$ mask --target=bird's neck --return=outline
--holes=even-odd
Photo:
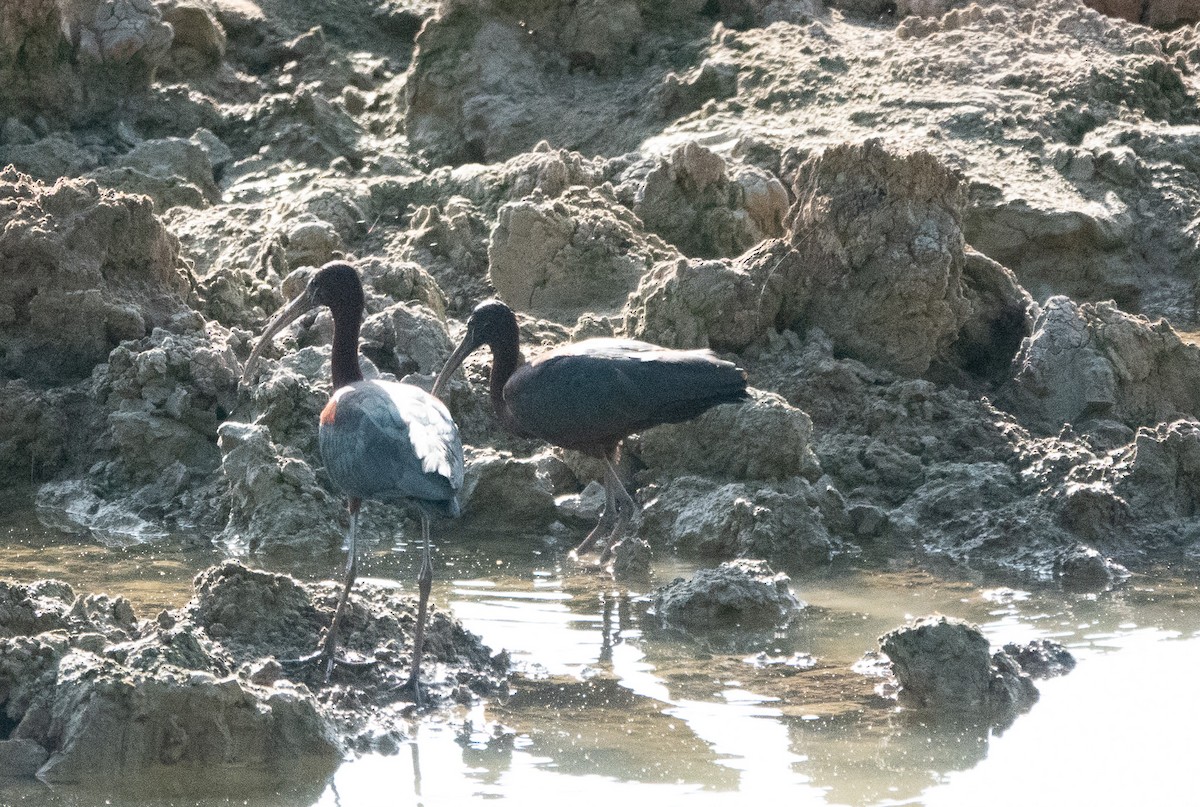
[[[513,374],[525,361],[518,344],[514,343],[491,344],[493,359],[490,377],[490,396],[495,410],[503,423],[512,430],[511,415],[503,396],[504,387]]]
[[[362,311],[343,310],[334,312],[334,333],[332,349],[332,381],[334,390],[364,379],[358,357],[358,344],[362,318]]]

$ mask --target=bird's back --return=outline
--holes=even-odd
[[[337,389],[321,416],[319,435],[322,458],[333,483],[349,496],[386,501],[409,500],[433,512],[450,516],[459,515],[458,495],[463,481],[463,454],[458,430],[442,402],[413,385],[373,380],[356,382]]]
[[[561,347],[519,368],[504,387],[504,400],[522,432],[561,446],[593,452],[610,447],[626,435],[657,425],[688,420],[719,404],[735,402],[747,398],[745,371],[705,350],[671,350],[635,340],[617,339],[593,339]]]

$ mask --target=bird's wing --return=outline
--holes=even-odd
[[[364,381],[338,389],[333,399],[334,412],[330,423],[322,423],[320,436],[323,459],[333,481],[348,494],[371,498],[403,497],[433,501],[452,500],[462,488],[463,474],[462,446],[457,427],[442,403],[423,391],[410,385],[381,381]]]
[[[745,398],[746,377],[740,369],[707,350],[674,351],[632,339],[592,339],[559,348],[520,368],[505,387],[505,400],[520,426],[531,434],[567,447],[612,443],[626,435],[657,424],[685,420],[716,404]]]

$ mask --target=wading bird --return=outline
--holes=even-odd
[[[527,363],[520,350],[518,325],[512,309],[496,299],[479,304],[469,318],[464,339],[451,355],[434,384],[434,396],[441,398],[453,372],[471,352],[486,344],[491,350],[490,396],[501,425],[519,436],[536,438],[604,460],[606,504],[598,524],[573,552],[581,556],[602,540],[600,562],[605,563],[621,540],[635,507],[615,468],[619,444],[628,435],[660,424],[686,421],[719,404],[747,399],[745,371],[705,350],[673,350],[630,339],[590,339],[560,347]]]
[[[322,267],[310,280],[304,290],[271,320],[248,360],[242,377],[248,380],[261,351],[280,330],[306,312],[320,305],[328,306],[333,316],[332,375],[333,392],[319,418],[319,442],[322,458],[332,482],[347,496],[349,513],[348,554],[343,587],[329,630],[319,651],[294,663],[320,661],[328,683],[335,663],[339,629],[347,599],[356,576],[356,542],[360,506],[364,499],[415,505],[421,519],[423,550],[418,578],[419,600],[412,650],[412,667],[408,682],[418,706],[422,700],[419,684],[427,606],[433,575],[429,532],[431,515],[457,517],[460,511],[458,497],[463,482],[463,454],[458,430],[444,404],[416,386],[381,380],[364,380],[358,358],[358,343],[364,308],[364,292],[357,272],[345,262],[331,262]]]

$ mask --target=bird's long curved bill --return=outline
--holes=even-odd
[[[269,322],[249,357],[244,367],[242,377],[243,381],[249,382],[260,355],[264,348],[272,339],[281,330],[304,313],[313,307],[306,289],[275,315]]]
[[[475,350],[477,346],[467,335],[457,347],[448,359],[435,381],[431,394],[436,398],[441,399],[451,377],[468,355]]]

